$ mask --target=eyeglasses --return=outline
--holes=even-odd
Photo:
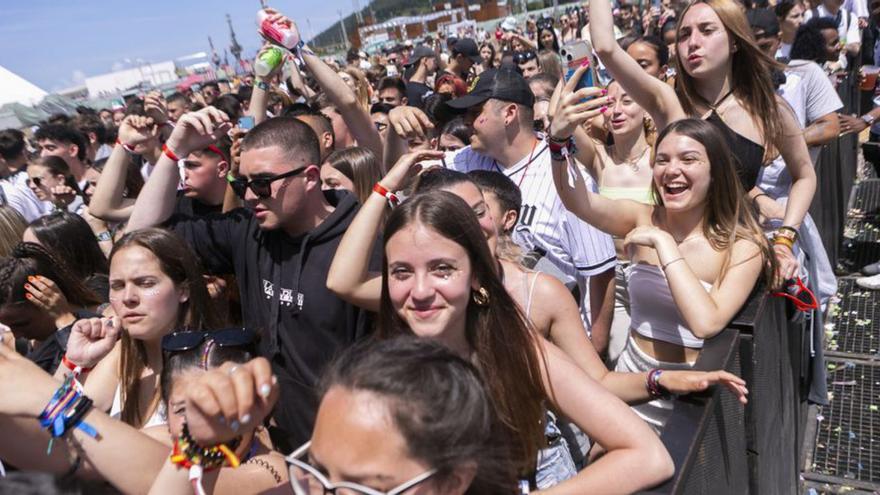
[[[379,491],[357,483],[347,482],[332,483],[316,468],[306,462],[310,441],[285,458],[288,464],[290,481],[295,494],[296,495],[399,495],[429,479],[436,473],[435,469],[429,470],[409,480],[386,492]]]
[[[530,50],[523,52],[517,52],[513,57],[514,62],[518,65],[525,63],[536,58],[537,56],[536,52]]]
[[[32,183],[35,187],[42,187],[42,182],[46,179],[42,177],[29,177],[26,179],[26,183],[29,187]]]
[[[273,176],[267,177],[259,177],[249,181],[242,177],[237,178],[230,174],[227,175],[227,180],[234,192],[239,198],[244,199],[248,188],[260,199],[268,198],[272,196],[271,184],[276,181],[295,176],[300,174],[306,170],[309,164],[291,171]]]
[[[178,331],[164,336],[162,340],[162,350],[170,352],[181,352],[191,350],[198,347],[207,340],[212,341],[216,347],[238,347],[252,344],[255,340],[256,334],[251,330],[240,328],[228,328],[226,329],[211,331]]]
[[[797,310],[804,312],[808,312],[819,308],[816,297],[810,289],[804,285],[800,277],[787,280],[784,285],[782,291],[773,292],[772,295],[789,299],[793,303]]]

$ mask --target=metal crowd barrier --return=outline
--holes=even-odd
[[[675,463],[676,471],[674,478],[644,494],[774,494],[797,493],[799,481],[800,455],[806,411],[806,392],[801,380],[801,368],[808,365],[802,358],[806,327],[788,318],[784,301],[770,296],[763,290],[755,292],[743,309],[726,330],[706,342],[694,369],[705,371],[724,369],[746,379],[750,393],[748,405],[744,407],[723,387],[716,387],[702,394],[694,394],[677,399],[673,413],[661,436]]]

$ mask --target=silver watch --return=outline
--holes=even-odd
[[[872,125],[876,118],[869,113],[862,115],[860,118],[870,126]]]

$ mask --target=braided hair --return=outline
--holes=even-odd
[[[101,304],[100,298],[83,284],[64,263],[39,244],[27,242],[22,242],[15,246],[9,256],[0,262],[0,305],[25,301],[25,291],[24,286],[29,276],[40,275],[53,281],[71,305],[81,307],[95,306]]]

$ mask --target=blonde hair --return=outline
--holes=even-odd
[[[369,149],[362,147],[352,147],[346,149],[335,151],[327,157],[326,163],[336,169],[353,182],[354,186],[354,193],[362,205],[372,192],[373,187],[382,177],[382,171],[374,153]]]
[[[366,76],[363,71],[354,67],[348,66],[340,70],[353,78],[355,83],[355,95],[357,100],[360,105],[367,109],[371,108],[370,107],[372,95],[372,89]]]
[[[740,4],[732,0],[696,0],[688,5],[681,14],[676,29],[676,44],[680,35],[683,20],[689,9],[700,3],[705,4],[715,12],[731,39],[733,46],[731,61],[732,80],[730,89],[758,125],[763,135],[765,148],[765,161],[776,155],[777,145],[783,139],[783,128],[771,71],[782,67],[779,63],[765,53],[756,45],[748,22]],[[697,115],[696,107],[699,102],[709,106],[716,102],[708,102],[697,93],[697,81],[683,69],[684,65],[677,47],[675,53],[677,67],[681,68],[676,79],[675,87],[683,108],[688,115]]]
[[[4,258],[10,256],[16,245],[22,241],[23,234],[27,228],[27,223],[21,214],[9,205],[2,205],[0,208],[0,257]]]

